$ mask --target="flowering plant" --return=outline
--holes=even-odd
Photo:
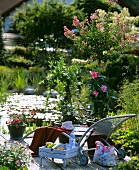
[[[95,72],[90,72],[92,78],[88,83],[89,88],[90,92],[90,96],[91,102],[93,105],[93,116],[96,116],[102,118],[106,116],[108,112],[108,111],[112,111],[113,108],[111,107],[114,105],[110,105],[115,101],[112,99],[115,99],[115,96],[112,95],[112,92],[108,87],[106,83],[106,77],[98,74],[98,72],[97,72],[93,71]]]
[[[7,168],[11,170],[19,170],[17,169],[24,170],[28,170],[28,167],[31,162],[32,161],[33,161],[32,157],[31,156],[31,152],[30,154],[29,149],[20,143],[16,141],[14,144],[8,144],[8,143],[6,140],[3,145],[1,143],[0,146],[0,167],[2,166]]]
[[[133,20],[129,20],[129,13],[128,11],[125,7],[119,14],[116,12],[106,12],[103,10],[99,9],[94,12],[96,13],[92,13],[89,19],[88,18],[83,21],[80,21],[77,16],[74,16],[73,23],[72,25],[76,28],[72,30],[69,30],[65,25],[64,28],[64,34],[67,38],[71,39],[74,43],[74,47],[76,55],[78,53],[80,57],[82,56],[83,59],[94,58],[98,59],[99,63],[101,61],[107,62],[105,61],[109,60],[113,61],[115,56],[120,56],[120,55],[125,47],[128,48],[129,45],[134,43],[137,42],[137,37],[138,36],[130,34],[132,33],[132,26],[134,25]]]
[[[14,127],[19,128],[20,125],[28,124],[32,122],[34,122],[34,118],[36,115],[36,109],[30,110],[29,109],[27,105],[26,107],[22,107],[21,110],[13,112],[13,111],[9,109],[7,112],[8,116],[9,116],[9,120],[7,121],[6,122],[7,125],[16,126]]]

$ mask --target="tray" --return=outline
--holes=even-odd
[[[66,159],[77,156],[78,154],[78,147],[75,147],[71,149],[65,149],[67,148],[66,145],[67,144],[60,144],[56,146],[61,146],[66,150],[60,150],[53,148],[48,148],[45,146],[39,147],[39,152],[40,162],[40,166],[42,166],[42,159],[43,157],[47,157],[52,158],[53,162],[54,160],[54,158],[61,159],[63,160],[63,166],[65,169],[66,165]]]
[[[73,157],[78,155],[78,147],[72,148],[73,149],[61,150],[51,148],[47,148],[44,146],[41,147],[39,147],[39,156],[42,157],[48,157],[52,158],[65,159]],[[59,145],[61,146],[65,145],[63,144],[64,145]]]

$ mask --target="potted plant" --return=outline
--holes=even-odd
[[[9,115],[9,120],[5,122],[8,126],[9,131],[10,135],[10,138],[14,140],[20,140],[22,138],[27,124],[34,122],[36,114],[36,113],[33,109],[32,111],[28,110],[28,107],[22,107],[21,110],[17,111],[13,111],[12,109],[7,111],[8,117]]]
[[[0,145],[0,168],[6,167],[4,168],[8,170],[14,169],[27,170],[30,164],[33,160],[31,156],[31,154],[27,148],[20,143],[16,141],[15,143],[11,144],[9,144],[6,140],[3,145]]]

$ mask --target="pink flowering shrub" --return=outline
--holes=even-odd
[[[0,144],[0,167],[5,167],[11,170],[16,170],[18,169],[23,170],[27,170],[31,162],[32,161],[33,161],[31,154],[28,148],[23,145],[20,143],[16,141],[14,144],[9,144],[6,140],[5,142],[2,146],[2,144]]]
[[[129,18],[129,14],[127,10],[128,9],[123,9],[119,14],[116,12],[106,12],[103,10],[99,9],[95,11],[96,12],[91,14],[90,19],[85,19],[83,22],[79,21],[78,17],[74,16],[73,22],[72,26],[76,29],[70,30],[65,26],[64,27],[64,35],[68,38],[74,41],[74,48],[72,49],[76,49],[76,55],[77,53],[81,56],[79,57],[85,59],[90,58],[97,58],[99,62],[102,61],[106,62],[107,60],[111,60],[115,59],[115,53],[119,55],[124,48],[137,41],[137,39],[136,35],[131,35],[131,27],[133,24],[130,20],[126,20],[126,18]]]

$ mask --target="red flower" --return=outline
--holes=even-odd
[[[34,122],[34,118],[30,118],[31,121]]]
[[[27,123],[28,121],[26,118],[25,122]]]
[[[16,124],[16,128],[19,128],[19,126],[20,125]]]
[[[10,122],[11,121],[6,121],[6,124],[9,124]]]
[[[34,117],[36,114],[36,112],[31,113]]]

